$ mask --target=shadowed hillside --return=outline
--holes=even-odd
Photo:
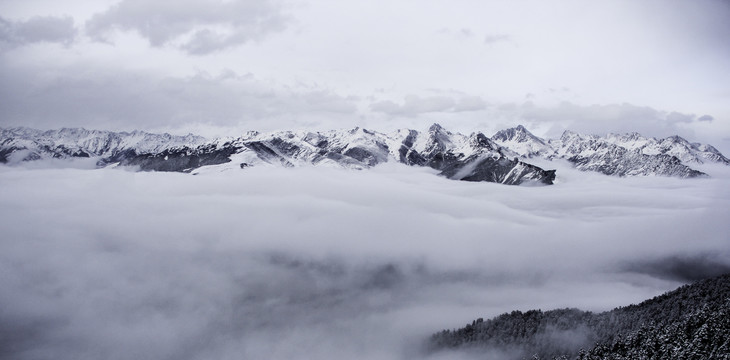
[[[485,321],[480,318],[460,329],[443,331],[433,335],[429,343],[430,351],[444,351],[448,349],[457,349],[469,352],[490,354],[501,359],[522,359],[529,358],[552,359],[722,359],[730,359],[730,319],[727,314],[730,307],[730,273],[717,277],[697,282],[635,305],[628,306],[597,314],[573,309],[566,309],[547,311],[533,310],[525,312],[513,311]]]

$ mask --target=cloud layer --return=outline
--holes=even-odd
[[[6,81],[0,92],[7,101],[0,108],[0,116],[9,119],[24,119],[21,123],[26,126],[44,127],[49,118],[63,121],[65,127],[84,126],[95,122],[97,128],[136,129],[167,127],[177,128],[181,125],[207,123],[219,126],[232,126],[245,123],[249,130],[277,129],[280,119],[298,122],[300,126],[315,123],[337,128],[352,125],[356,110],[356,101],[322,88],[305,88],[295,89],[257,79],[250,74],[240,75],[228,70],[215,75],[201,73],[188,77],[165,77],[152,73],[136,71],[121,73],[97,69],[81,68],[67,74],[37,73],[22,68],[17,70],[0,69],[0,74]],[[343,117],[351,122],[341,125],[337,124],[337,117]]]
[[[24,21],[12,21],[0,17],[0,45],[4,45],[4,47],[11,47],[43,42],[52,43],[70,44],[75,38],[77,34],[77,29],[75,28],[73,18],[69,16],[58,17],[54,16],[36,16]]]
[[[708,115],[700,116],[672,111],[665,111],[646,106],[640,106],[630,103],[583,106],[569,102],[563,102],[556,106],[542,106],[529,102],[519,104],[503,104],[499,106],[498,112],[503,113],[503,117],[510,118],[518,118],[535,126],[546,125],[553,127],[548,135],[557,137],[563,130],[601,134],[612,132],[617,133],[638,132],[649,136],[664,137],[684,132],[688,137],[696,136],[690,125],[700,122],[712,122],[712,117]]]
[[[450,96],[434,96],[422,97],[415,95],[410,95],[405,97],[403,104],[398,104],[390,100],[378,101],[371,104],[370,109],[376,112],[381,112],[391,116],[396,116],[415,117],[422,114],[429,113],[448,113],[483,110],[486,108],[486,102],[478,96],[460,96],[457,98]]]
[[[0,225],[5,230],[0,245],[0,349],[0,358],[26,359],[133,358],[146,359],[266,358],[271,359],[318,358],[404,359],[418,357],[420,340],[438,329],[458,327],[476,317],[488,317],[516,309],[575,307],[598,311],[641,300],[670,289],[709,269],[693,260],[712,256],[712,263],[723,269],[730,264],[726,233],[730,174],[719,172],[715,179],[684,180],[659,178],[619,179],[561,169],[561,183],[551,187],[509,187],[485,183],[466,183],[444,180],[427,170],[387,164],[366,172],[306,168],[294,169],[253,169],[238,172],[198,175],[126,172],[121,170],[29,169],[0,167]]]
[[[200,55],[214,52],[262,38],[274,32],[280,31],[286,27],[287,20],[281,11],[281,6],[272,0],[237,0],[229,1],[207,0],[190,0],[171,2],[153,2],[138,0],[123,0],[106,11],[97,14],[86,23],[86,32],[94,38],[105,39],[113,30],[135,31],[156,47],[172,45],[191,54]]]

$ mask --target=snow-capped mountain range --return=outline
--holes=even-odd
[[[730,166],[730,160],[710,145],[691,143],[679,136],[657,139],[636,134],[584,135],[567,131],[558,139],[545,139],[535,136],[522,126],[499,131],[490,138],[480,132],[465,135],[448,131],[435,123],[425,132],[406,129],[387,134],[359,128],[323,132],[283,131],[266,133],[248,132],[240,136],[210,140],[195,135],[179,136],[141,132],[111,132],[76,128],[44,131],[26,128],[0,129],[0,162],[7,163],[55,158],[95,158],[97,166],[135,166],[144,171],[168,171],[193,172],[272,165],[290,167],[312,165],[364,169],[384,162],[395,161],[413,166],[427,166],[440,171],[442,175],[456,180],[497,182],[507,184],[530,182],[552,184],[556,170],[545,170],[529,163],[535,159],[565,159],[579,169],[617,176],[644,176],[648,175],[694,177],[707,175],[689,166],[706,163],[721,163]]]

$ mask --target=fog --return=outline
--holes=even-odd
[[[574,171],[562,163],[549,163],[559,174],[554,186],[512,186],[452,181],[438,176],[431,170],[387,163],[366,171],[313,168],[251,168],[239,171],[190,174],[137,172],[114,169],[0,167],[0,359],[403,359],[425,357],[421,345],[433,332],[463,326],[477,317],[490,318],[507,311],[572,307],[598,312],[644,300],[694,280],[730,270],[730,171],[722,167],[705,168],[714,177],[701,179],[649,178],[618,178]],[[439,359],[468,359],[475,354],[447,352],[430,356]]]

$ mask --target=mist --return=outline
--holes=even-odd
[[[306,167],[291,169],[259,167],[239,171],[192,174],[135,172],[113,169],[0,167],[0,358],[15,359],[261,359],[404,359],[425,356],[422,343],[434,332],[463,326],[477,317],[489,318],[508,311],[573,307],[597,312],[647,299],[695,279],[730,270],[730,222],[730,171],[721,167],[710,168],[711,179],[619,178],[575,171],[563,163],[549,163],[559,171],[556,185],[531,187],[452,181],[436,175],[432,170],[385,163],[365,172]],[[476,354],[442,352],[431,357],[442,359],[469,359]]]

